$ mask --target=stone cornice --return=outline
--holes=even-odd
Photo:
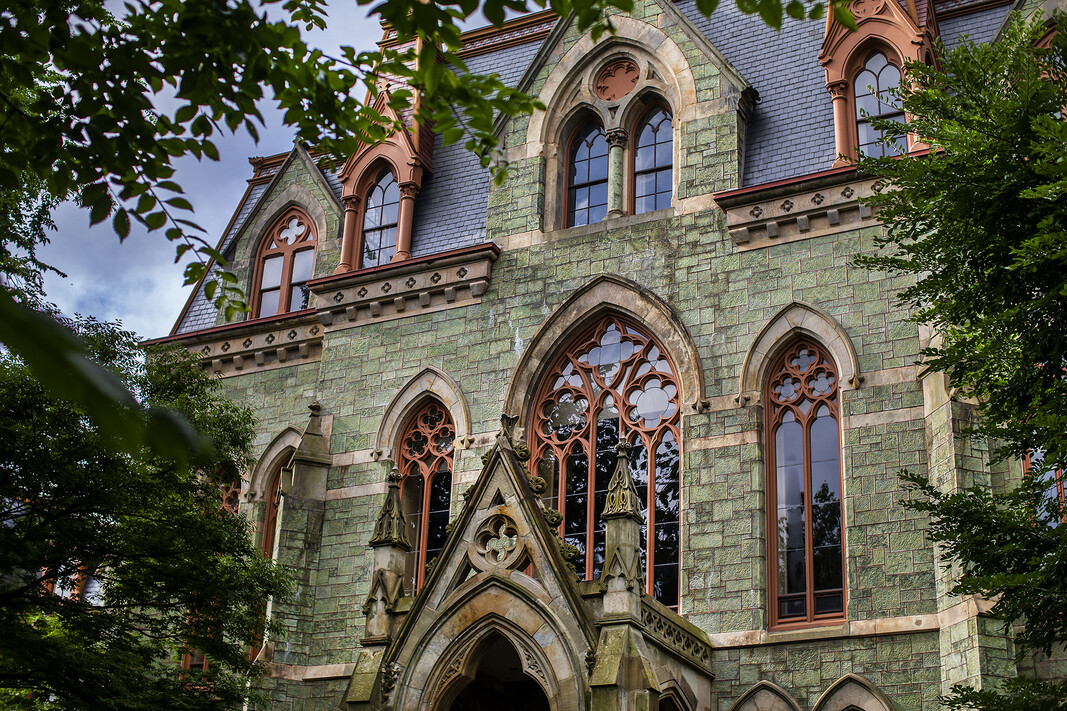
[[[415,313],[436,311],[479,302],[489,286],[493,264],[499,255],[499,249],[494,243],[486,243],[472,248],[461,249],[427,258],[413,259],[370,270],[363,270],[312,281],[309,285],[316,298],[318,320],[328,331],[402,317]]]
[[[225,377],[256,371],[320,361],[324,330],[311,309],[281,318],[259,319],[225,326],[185,335],[177,339],[159,339],[178,341],[192,353],[200,357],[204,367]]]
[[[765,186],[717,194],[714,199],[726,213],[728,228],[732,240],[741,251],[765,247],[772,244],[789,242],[871,226],[879,224],[868,207],[859,203],[859,199],[875,194],[881,186],[877,179],[857,173],[854,169],[844,169]]]

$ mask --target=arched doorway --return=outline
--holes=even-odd
[[[541,685],[524,673],[519,654],[506,638],[498,636],[483,649],[473,678],[459,693],[448,707],[448,711],[551,711],[548,699]]]

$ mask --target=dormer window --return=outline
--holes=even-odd
[[[360,268],[379,266],[392,260],[396,251],[400,201],[401,193],[395,178],[389,169],[384,169],[367,194],[363,223],[361,257]]]
[[[608,143],[602,126],[593,120],[580,128],[572,140],[568,166],[567,227],[598,223],[605,218],[608,208]]]
[[[880,143],[883,133],[872,125],[871,120],[875,118],[900,122],[904,122],[904,112],[891,104],[890,90],[897,89],[901,81],[901,72],[894,64],[890,63],[883,52],[875,51],[869,55],[854,82],[856,119],[859,154],[868,156],[881,157],[898,153],[890,146]]]
[[[263,241],[257,263],[257,275],[255,295],[255,313],[257,317],[267,317],[307,308],[309,295],[307,282],[312,278],[316,240],[311,220],[303,211],[293,208],[284,213],[273,225]]]

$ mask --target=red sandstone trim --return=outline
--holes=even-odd
[[[351,271],[310,280],[307,285],[312,288],[351,278],[355,276],[362,276],[391,271],[423,264],[428,264],[439,260],[468,254],[473,255],[483,251],[492,253],[494,260],[500,253],[500,247],[494,242],[484,243],[395,262],[391,262],[373,267]]]
[[[204,336],[238,330],[247,327],[284,321],[292,319],[297,319],[315,314],[317,310],[313,308],[303,309],[303,310],[254,319],[250,319],[205,329],[143,341],[141,345],[147,346],[197,338]]]

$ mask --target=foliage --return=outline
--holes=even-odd
[[[910,133],[923,139],[930,151],[897,158],[861,158],[858,168],[883,179],[885,188],[868,201],[888,226],[881,253],[856,260],[865,266],[915,278],[899,297],[919,321],[930,325],[941,341],[922,353],[929,368],[946,373],[952,385],[977,400],[977,417],[970,433],[996,441],[998,459],[1018,459],[1029,453],[1044,453],[1044,459],[1010,491],[996,493],[980,486],[946,493],[917,475],[903,475],[911,490],[920,495],[908,506],[931,514],[930,536],[961,571],[953,592],[996,600],[989,615],[1013,627],[1019,656],[1060,651],[1067,640],[1067,525],[1060,523],[1065,513],[1050,490],[1067,460],[1067,204],[1067,125],[1059,115],[1067,101],[1067,42],[1061,34],[1050,51],[1034,47],[1046,30],[1037,18],[1028,24],[1014,16],[993,45],[963,44],[941,58],[941,68],[912,63],[907,68],[909,79],[898,94],[907,117],[905,123],[874,121],[888,140],[902,146]],[[994,688],[957,687],[941,701],[950,709],[1067,709],[1067,686],[1019,677]]]
[[[223,398],[217,382],[204,373],[187,353],[162,351],[146,359],[133,334],[90,319],[71,323],[92,357],[138,395],[137,411],[142,418],[149,407],[166,407],[182,415],[214,444],[186,464],[145,452],[136,458],[110,447],[82,410],[49,395],[23,362],[8,353],[0,356],[0,704],[5,708],[212,709],[240,707],[256,669],[249,660],[248,645],[262,634],[264,603],[268,596],[285,596],[288,577],[258,553],[246,520],[221,509],[220,487],[233,482],[246,464],[253,433],[253,415]],[[173,663],[186,648],[204,651],[211,661],[209,670],[184,672]],[[76,588],[90,573],[103,585],[99,598],[64,597],[52,591]]]
[[[930,147],[928,154],[906,158],[862,158],[859,169],[886,179],[894,187],[868,200],[889,228],[880,245],[892,249],[858,261],[868,267],[916,276],[915,284],[899,294],[902,302],[915,310],[917,320],[932,325],[943,342],[924,354],[930,367],[942,372],[981,403],[981,432],[1006,442],[1006,453],[1017,457],[1040,449],[1049,463],[1061,467],[1067,462],[1067,204],[1067,124],[1058,117],[1067,100],[1067,43],[1062,34],[1051,52],[1032,47],[1044,30],[1037,22],[1027,25],[1016,19],[997,42],[988,46],[965,43],[942,59],[943,71],[913,62],[907,69],[915,86],[901,92],[907,123],[882,125],[889,139],[902,143],[909,132],[921,137]]]

